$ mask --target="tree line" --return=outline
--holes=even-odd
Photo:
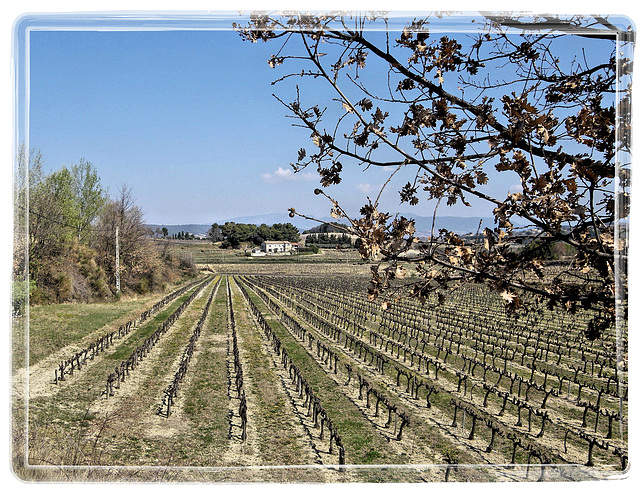
[[[331,233],[342,232],[347,226],[346,224],[342,224],[337,222],[329,222],[327,223],[323,223],[304,231],[303,234],[326,233]]]
[[[181,265],[173,260],[167,251],[158,250],[148,239],[152,232],[144,225],[144,212],[136,205],[131,187],[123,185],[112,197],[103,185],[94,165],[86,160],[46,173],[44,169],[44,157],[40,152],[22,147],[17,156],[17,175],[14,192],[15,201],[14,214],[14,310],[20,312],[24,307],[27,297],[34,303],[64,302],[74,300],[87,301],[99,298],[118,297],[122,291],[144,293],[160,287],[175,279]],[[116,287],[116,241],[119,254],[120,293]]]
[[[173,239],[182,240],[193,240],[195,239],[195,235],[188,232],[183,231],[179,231],[181,232],[171,234]],[[162,228],[165,229],[167,228]]]
[[[325,245],[325,244],[345,246],[351,246],[352,242],[350,236],[344,233],[340,234],[322,233],[315,234],[307,234],[305,241],[305,245],[316,244]]]
[[[277,223],[270,226],[265,224],[258,225],[231,222],[227,222],[222,225],[214,223],[208,232],[209,239],[214,243],[221,242],[221,248],[239,248],[242,243],[248,243],[258,246],[264,241],[283,241],[298,242],[300,237],[298,229],[290,223]]]

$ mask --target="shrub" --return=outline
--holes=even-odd
[[[70,300],[72,296],[72,282],[71,278],[69,274],[65,272],[60,272],[57,276],[55,281],[56,285],[56,293],[58,302],[62,302]]]
[[[143,294],[147,294],[149,291],[149,281],[147,277],[143,277],[140,281],[137,289],[138,293]]]

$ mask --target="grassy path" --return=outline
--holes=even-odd
[[[189,448],[188,460],[191,466],[223,466],[222,456],[228,446],[228,405],[226,361],[227,345],[226,335],[227,323],[226,278],[222,277],[199,341],[191,368],[183,385],[182,398],[174,409],[176,418],[187,420],[188,431],[174,437],[175,446]]]
[[[313,388],[341,436],[346,452],[346,465],[364,465],[397,464],[406,463],[406,457],[394,451],[387,440],[383,438],[359,408],[343,391],[336,381],[328,377],[326,371],[307,350],[297,341],[271,312],[260,298],[248,289],[249,296],[263,314],[269,325],[279,339],[294,363],[304,373],[304,377]],[[351,471],[362,480],[375,481],[378,475],[402,477],[406,479],[411,470],[388,470],[366,469]]]
[[[161,325],[186,299],[191,294],[188,292],[174,300],[168,307],[132,333],[117,346],[113,346],[103,355],[62,383],[50,386],[56,391],[43,396],[33,397],[29,400],[29,413],[30,431],[34,436],[34,442],[42,443],[50,439],[52,443],[57,440],[50,435],[60,433],[75,439],[73,446],[77,447],[99,434],[104,439],[105,421],[110,422],[108,427],[119,426],[118,422],[125,420],[127,407],[120,405],[120,409],[116,410],[113,403],[106,400],[101,396],[107,376],[121,360],[126,359],[134,348],[151,332]],[[151,365],[151,357],[168,357],[167,352],[162,352],[158,345],[143,361],[143,362],[122,385],[119,396],[121,400],[137,384],[141,385],[146,393],[149,389],[146,384],[140,382],[145,367]],[[201,294],[164,337],[161,341],[170,338],[185,325],[199,303],[203,303]],[[70,457],[58,456],[54,449],[44,458],[31,455],[35,460],[44,459],[54,463],[63,462]],[[72,457],[81,461],[91,459],[83,453],[81,457]],[[176,351],[181,348],[176,345],[172,350]],[[66,444],[58,448],[67,447],[72,444]],[[96,425],[104,427],[96,430]],[[167,368],[166,364],[158,366]],[[188,327],[182,329],[188,332]]]
[[[50,355],[70,345],[78,343],[86,336],[95,337],[97,333],[108,331],[108,327],[116,327],[132,318],[157,302],[165,294],[157,294],[153,296],[122,301],[115,303],[77,304],[71,304],[36,306],[30,308],[30,312],[28,332],[29,364],[33,365],[38,363]],[[26,327],[14,333],[14,357],[13,364],[14,370],[25,365],[25,346],[24,339],[26,331]]]
[[[116,396],[104,402],[103,411],[114,411],[118,414],[117,424],[112,425],[109,432],[104,438],[117,463],[124,464],[156,465],[164,462],[179,463],[190,458],[173,447],[172,438],[177,434],[187,431],[186,421],[180,417],[180,412],[173,412],[168,419],[159,415],[157,411],[160,406],[164,391],[172,380],[179,364],[181,355],[206,304],[211,291],[216,287],[216,281],[205,287],[168,332],[164,335],[142,363],[122,385],[122,389],[116,391]],[[140,443],[138,446],[131,447],[131,443]],[[122,355],[129,356],[124,350]]]
[[[236,318],[236,326],[243,356],[248,405],[252,424],[248,433],[253,434],[259,453],[257,464],[264,465],[307,465],[317,463],[317,457],[313,452],[294,412],[288,397],[283,388],[282,380],[270,352],[253,320],[243,297],[232,280],[232,297]]]

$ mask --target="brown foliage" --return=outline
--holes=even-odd
[[[492,205],[495,223],[469,244],[449,230],[434,231],[415,257],[405,256],[414,241],[415,228],[409,220],[380,211],[376,202],[363,205],[360,218],[349,218],[335,199],[317,189],[332,201],[332,216],[350,219],[349,231],[362,238],[361,257],[375,262],[369,294],[372,299],[388,290],[397,276],[399,262],[414,261],[421,279],[410,288],[410,294],[421,299],[463,281],[485,282],[501,293],[507,311],[558,306],[568,310],[595,309],[591,337],[625,313],[616,309],[616,298],[627,299],[625,220],[628,214],[630,101],[630,50],[633,33],[603,17],[510,17],[495,15],[459,20],[478,30],[474,37],[438,34],[438,14],[410,21],[400,32],[375,15],[320,15],[292,14],[280,16],[254,15],[247,26],[235,26],[245,40],[283,41],[274,67],[290,66],[289,76],[322,81],[333,91],[332,111],[317,104],[305,109],[299,91],[292,103],[281,102],[302,127],[308,130],[315,148],[310,152],[301,148],[293,168],[298,171],[310,165],[317,168],[323,188],[340,183],[342,170],[350,165],[414,167],[415,179],[400,190],[401,201],[416,205],[421,195],[451,205],[473,198]],[[512,219],[526,223],[543,245],[566,244],[577,253],[564,273],[550,276],[544,269],[542,254],[519,255],[518,248],[527,239]],[[512,175],[522,190],[509,193],[489,186],[500,173]],[[586,47],[577,58],[567,54],[578,38]],[[383,77],[388,81],[386,91],[373,81]],[[615,93],[622,102],[616,109]],[[380,260],[390,265],[380,269]],[[621,57],[614,52],[621,45]]]

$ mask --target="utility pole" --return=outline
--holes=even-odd
[[[121,292],[120,285],[120,272],[119,249],[119,228],[120,227],[116,226],[115,235],[115,273],[116,287],[117,293],[119,296]]]

